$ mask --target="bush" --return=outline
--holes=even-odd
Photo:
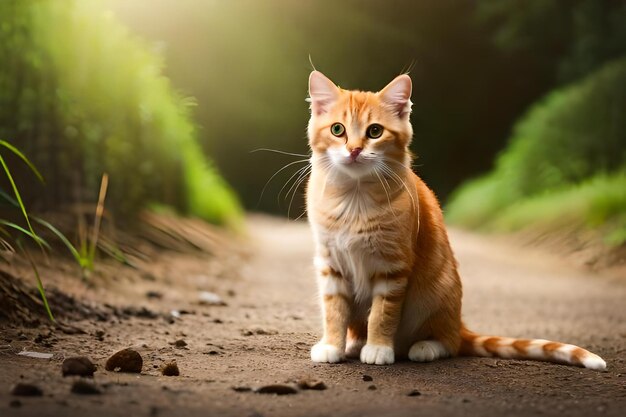
[[[626,185],[624,174],[626,167],[626,86],[626,58],[611,63],[574,85],[552,93],[536,106],[517,124],[508,147],[497,159],[495,169],[490,173],[466,184],[454,193],[447,208],[447,220],[464,226],[499,230],[519,229],[539,219],[553,217],[568,210],[573,200],[585,208],[577,211],[579,218],[588,225],[604,223],[626,211],[626,202],[623,195]],[[609,201],[612,208],[608,213],[602,214],[602,200]]]
[[[240,216],[240,209],[235,196],[204,156],[196,140],[197,132],[190,116],[190,108],[194,102],[176,93],[167,78],[162,75],[163,61],[145,43],[133,36],[108,13],[102,12],[93,1],[34,0],[26,2],[10,1],[0,3],[0,55],[9,58],[0,62],[0,137],[9,139],[23,150],[41,170],[49,185],[43,189],[32,188],[27,195],[41,209],[48,209],[79,200],[94,201],[102,172],[109,172],[111,183],[106,205],[115,211],[121,221],[128,220],[140,209],[154,203],[166,204],[217,223],[234,223]]]

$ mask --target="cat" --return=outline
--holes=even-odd
[[[413,134],[410,121],[412,81],[407,74],[399,75],[378,93],[340,89],[319,71],[312,71],[309,80],[309,98],[311,114],[308,131],[312,171],[306,189],[307,213],[315,243],[315,266],[323,314],[323,338],[311,348],[311,361],[335,363],[354,356],[367,364],[387,365],[402,357],[418,362],[427,362],[458,355],[541,360],[576,365],[598,370],[606,369],[606,363],[601,357],[577,346],[539,339],[519,339],[479,335],[467,330],[461,319],[462,286],[439,204],[435,195],[411,169],[412,156],[409,147]]]

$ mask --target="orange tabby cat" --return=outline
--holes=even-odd
[[[324,336],[311,350],[311,359],[316,362],[338,362],[347,357],[359,357],[364,364],[393,364],[396,357],[407,357],[420,363],[456,355],[487,356],[543,360],[578,365],[593,369],[605,369],[606,364],[600,357],[577,346],[537,339],[528,340],[478,335],[467,330],[461,320],[462,289],[455,259],[450,246],[440,207],[432,191],[412,171],[409,147],[413,132],[409,121],[412,83],[409,75],[400,75],[378,93],[340,89],[320,72],[313,71],[309,80],[311,118],[308,127],[309,144],[312,150],[312,171],[307,190],[307,209],[316,244],[315,262],[319,289],[323,302]]]

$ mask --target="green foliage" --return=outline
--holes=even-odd
[[[6,175],[9,180],[15,196],[15,201],[9,195],[2,191],[2,196],[6,196],[20,211],[23,216],[25,221],[28,226],[28,230],[12,222],[0,218],[0,224],[16,230],[30,237],[43,249],[44,247],[49,248],[47,242],[38,236],[32,227],[29,216],[22,199],[18,188],[13,178],[13,176],[2,155],[0,155],[0,162]],[[18,245],[27,256],[36,278],[37,287],[43,302],[46,311],[51,321],[55,321],[47,300],[42,282],[37,268],[26,249],[23,248],[18,240]],[[38,178],[43,182],[43,178],[39,172],[27,157],[21,151],[11,144],[3,140],[0,140],[0,145],[19,157]],[[5,235],[11,236],[3,228]],[[7,243],[8,247],[13,248]]]
[[[466,226],[497,230],[512,230],[522,228],[537,221],[578,221],[590,227],[599,227],[614,221],[618,224],[610,240],[614,243],[622,241],[626,209],[626,117],[626,58],[609,64],[576,84],[552,93],[529,111],[516,126],[508,148],[500,155],[492,172],[465,185],[455,192],[447,208],[448,221]]]
[[[112,178],[107,204],[117,215],[118,222],[130,223],[135,212],[152,203],[170,204],[181,211],[197,215],[217,223],[236,223],[241,215],[237,199],[200,151],[196,140],[197,130],[191,121],[190,106],[193,102],[174,91],[168,79],[162,75],[163,62],[150,46],[133,36],[108,13],[101,10],[96,2],[88,0],[36,0],[25,2],[12,0],[0,3],[0,55],[9,58],[0,64],[0,135],[11,135],[41,170],[51,185],[44,190],[33,188],[28,197],[47,209],[74,202],[94,201],[102,172],[108,172]]]

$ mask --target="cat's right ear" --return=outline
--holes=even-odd
[[[334,83],[320,72],[318,71],[314,71],[310,74],[309,81],[309,98],[307,99],[311,104],[311,110],[314,115],[319,115],[327,112],[337,99],[339,95],[339,89]]]

